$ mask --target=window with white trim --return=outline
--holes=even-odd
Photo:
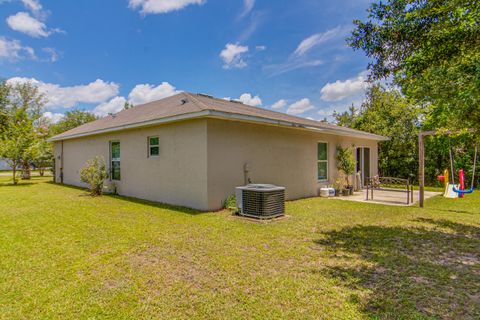
[[[120,142],[118,141],[111,141],[110,144],[110,162],[111,180],[119,181],[121,180],[120,159]]]
[[[318,181],[327,181],[328,179],[328,143],[322,142],[318,142],[317,145],[317,177]]]
[[[155,157],[159,156],[159,137],[157,136],[153,136],[155,137],[149,137],[148,140],[148,156],[151,157]]]

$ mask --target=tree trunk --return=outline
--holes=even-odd
[[[13,184],[16,185],[17,183],[16,175],[16,171],[17,163],[15,162],[13,162],[12,171],[13,169]]]
[[[29,180],[31,179],[31,175],[30,164],[27,162],[23,162],[22,167],[22,180]]]
[[[45,168],[41,167],[43,168],[37,168],[39,169],[39,173],[41,177],[43,177],[45,172]]]

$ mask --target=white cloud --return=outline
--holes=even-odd
[[[0,60],[6,60],[13,61],[22,59],[26,58],[30,58],[34,59],[36,58],[35,53],[33,48],[27,46],[23,46],[20,41],[16,40],[9,40],[5,38],[0,36]]]
[[[171,96],[181,92],[176,90],[176,88],[167,82],[162,82],[160,85],[156,86],[148,84],[142,84],[136,85],[129,95],[129,102],[135,105],[141,104],[157,100]]]
[[[267,49],[268,48],[264,45],[259,45],[255,47],[257,51],[263,51]]]
[[[228,43],[222,51],[221,50],[220,57],[224,60],[224,69],[239,68],[243,68],[247,66],[246,62],[242,59],[243,54],[247,53],[249,50],[248,46],[242,46],[238,44],[234,44]]]
[[[340,26],[322,33],[315,34],[305,39],[299,44],[295,50],[284,63],[272,64],[264,66],[264,70],[266,71],[268,76],[277,76],[292,71],[303,68],[316,67],[324,64],[324,60],[307,55],[307,53],[317,46],[328,43],[328,50],[333,45],[338,46],[340,42],[343,48],[345,47],[343,39],[350,29],[350,27],[344,26]]]
[[[186,6],[194,4],[201,5],[207,1],[205,0],[129,0],[129,7],[134,9],[141,8],[141,14],[158,14],[167,13],[173,11],[180,10],[186,7]]]
[[[267,70],[268,76],[276,76],[292,71],[299,69],[311,67],[317,67],[325,63],[321,60],[316,59],[314,60],[307,60],[307,61],[296,59],[294,59],[282,64],[278,64],[270,65],[264,67],[266,72]]]
[[[255,4],[255,0],[244,0],[243,3],[243,8],[242,12],[241,12],[239,17],[242,18],[249,14],[253,8]]]
[[[38,12],[42,10],[42,6],[39,1],[35,0],[22,0],[23,5],[32,11],[34,12]]]
[[[348,98],[352,98],[357,97],[363,94],[368,87],[368,83],[366,81],[366,72],[361,72],[358,76],[342,81],[338,80],[333,83],[328,83],[320,90],[321,94],[321,99],[325,101],[340,101]]]
[[[119,89],[119,85],[113,82],[106,82],[100,79],[85,85],[81,85],[62,87],[57,84],[46,83],[33,78],[14,77],[7,80],[8,83],[19,83],[30,82],[38,87],[40,92],[44,93],[48,101],[46,105],[48,107],[57,107],[70,108],[74,106],[78,103],[101,103],[118,94]]]
[[[326,42],[332,39],[344,36],[348,32],[348,28],[339,26],[335,28],[324,32],[315,34],[303,40],[298,46],[294,53],[294,55],[298,56],[302,56],[306,54],[310,50],[314,47],[321,44]]]
[[[287,105],[287,101],[284,99],[280,99],[271,106],[272,109],[279,109],[283,108]]]
[[[253,96],[249,93],[243,93],[238,100],[247,105],[254,106],[258,106],[262,105],[262,101],[260,97],[258,96]]]
[[[116,113],[120,111],[124,108],[126,102],[127,102],[125,98],[120,96],[119,96],[112,98],[110,101],[102,103],[95,108],[94,107],[93,113],[98,116],[101,117],[108,115],[110,113]]]
[[[248,20],[247,24],[237,38],[237,42],[245,42],[255,33],[262,23],[264,23],[266,19],[266,17],[265,19],[266,13],[262,11],[255,11],[250,14]]]
[[[316,113],[321,116],[328,117],[332,116],[335,111],[340,112],[344,112],[343,107],[341,108],[331,108],[321,109]]]
[[[42,118],[46,120],[50,123],[54,124],[59,122],[64,116],[64,114],[60,113],[45,112],[42,114]]]
[[[93,109],[93,113],[98,116],[105,116],[111,113],[116,113],[123,110],[125,103],[127,102],[134,105],[138,105],[165,98],[171,96],[180,92],[167,82],[164,82],[157,86],[146,84],[140,84],[135,86],[131,91],[128,97],[128,101],[124,96],[117,96],[108,101],[102,103]]]
[[[8,25],[12,30],[27,34],[27,35],[38,38],[41,37],[47,37],[53,33],[64,32],[59,29],[47,29],[47,27],[44,23],[37,19],[31,16],[26,12],[18,12],[17,14],[7,17],[6,21]]]
[[[313,109],[314,107],[308,98],[304,98],[292,104],[288,107],[287,112],[288,114],[297,115],[301,114],[305,112]]]
[[[60,54],[54,48],[46,47],[47,48],[42,48],[42,51],[46,53],[48,55],[48,59],[45,59],[50,62],[54,62],[58,61]]]

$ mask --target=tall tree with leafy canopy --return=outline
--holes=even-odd
[[[26,113],[26,109],[19,109],[10,115],[8,124],[6,129],[0,137],[0,158],[4,158],[9,164],[13,171],[13,183],[17,185],[17,167],[24,164],[25,161],[29,161],[35,157],[36,153],[36,138],[32,122]]]
[[[65,116],[57,123],[51,126],[50,129],[51,134],[56,135],[67,131],[84,124],[99,119],[95,115],[89,112],[80,110],[73,110],[65,113]]]
[[[28,146],[21,145],[22,151],[21,166],[22,164],[22,179],[30,179],[31,173],[30,175],[31,165],[38,154],[38,148],[39,139],[36,125],[41,117],[43,109],[47,101],[45,95],[39,91],[38,87],[29,82],[13,84],[9,91],[9,111],[15,123],[12,129],[18,133],[22,132],[25,137],[21,138],[30,143]],[[8,139],[8,134],[5,138]],[[21,123],[21,129],[19,126]]]
[[[46,96],[39,91],[38,87],[30,82],[26,82],[24,83],[17,83],[11,86],[9,94],[9,103],[13,111],[21,109],[26,111],[27,114],[30,119],[35,122],[42,116],[42,112],[44,108],[47,101]]]
[[[6,129],[6,127],[8,123],[9,111],[9,105],[10,87],[7,83],[6,81],[1,81],[0,84],[0,136]]]
[[[35,129],[36,133],[37,141],[35,147],[35,158],[33,159],[33,163],[39,172],[40,176],[44,176],[46,169],[49,167],[53,168],[54,161],[53,146],[50,142],[47,141],[50,135],[50,131],[49,124],[44,122],[40,122]]]
[[[354,126],[354,122],[358,114],[358,111],[356,107],[355,107],[353,103],[349,108],[348,111],[340,112],[334,111],[333,113],[333,117],[336,121],[336,124],[342,126],[348,127],[352,127]]]
[[[379,143],[379,171],[381,175],[386,176],[409,178],[417,172],[417,135],[420,129],[420,120],[424,109],[413,104],[398,91],[393,89],[386,89],[378,85],[374,85],[367,90],[365,102],[361,106],[359,110],[354,113],[337,114],[336,119],[337,124],[344,125],[347,120],[347,126],[360,130],[390,137],[389,141]]]
[[[372,61],[369,66],[371,81],[393,77],[393,81],[401,87],[403,93],[420,104],[426,104],[434,107],[432,111],[445,113],[446,126],[451,128],[480,127],[480,2],[475,0],[384,0],[371,4],[367,21],[354,20],[356,27],[348,41],[351,47],[363,50]]]

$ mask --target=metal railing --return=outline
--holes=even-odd
[[[372,201],[374,198],[374,190],[388,191],[395,192],[402,192],[406,193],[406,204],[408,205],[414,201],[413,196],[414,192],[413,188],[413,184],[410,184],[409,179],[396,178],[392,177],[384,177],[374,176],[376,177],[367,178],[366,191],[366,200],[369,201],[369,193]]]

